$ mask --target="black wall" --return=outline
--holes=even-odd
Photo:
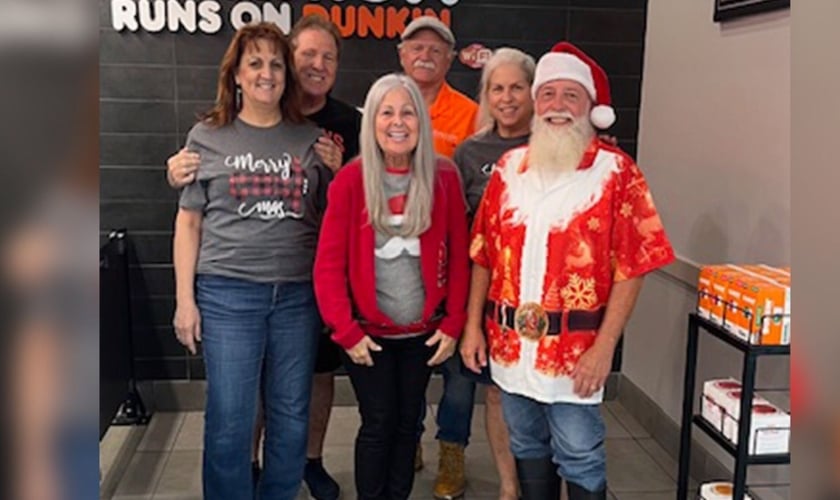
[[[214,96],[217,65],[233,31],[226,19],[222,30],[216,34],[114,31],[111,25],[110,0],[100,0],[100,145],[101,189],[100,227],[103,234],[114,228],[126,227],[133,244],[131,282],[137,368],[140,379],[204,379],[201,356],[192,357],[177,343],[171,325],[174,308],[174,286],[171,262],[172,225],[176,208],[176,193],[167,186],[164,177],[165,159],[180,148],[197,112],[208,109]],[[602,65],[610,77],[613,101],[619,120],[608,132],[618,138],[620,146],[635,157],[647,0],[461,0],[450,9],[452,26],[460,48],[478,42],[492,49],[511,45],[538,57],[559,40],[566,39],[580,46]],[[344,41],[339,75],[334,96],[360,106],[368,87],[379,75],[399,69],[395,39],[349,39]],[[455,62],[448,78],[451,84],[471,96],[475,96],[480,72]],[[362,1],[350,0],[341,3],[315,2],[326,7],[341,5],[376,6]],[[436,0],[425,0],[416,7],[439,10],[445,6]],[[293,0],[293,20],[297,19],[305,2]],[[235,1],[221,0],[225,12]],[[399,7],[409,4],[397,1],[384,4]]]

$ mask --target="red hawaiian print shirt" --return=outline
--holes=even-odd
[[[491,270],[491,282],[487,299],[498,308],[520,312],[538,305],[548,313],[561,313],[568,318],[568,311],[597,311],[606,305],[613,283],[637,277],[672,262],[674,255],[642,173],[630,157],[618,149],[595,139],[588,148],[577,170],[562,176],[545,189],[537,172],[528,168],[527,145],[508,151],[499,161],[491,177],[475,218],[470,253],[474,262]],[[506,391],[524,395],[543,402],[598,403],[602,397],[601,391],[586,400],[575,395],[570,375],[580,357],[593,343],[597,330],[570,330],[564,321],[559,332],[538,337],[522,336],[514,329],[504,326],[503,314],[485,318],[493,380]],[[526,327],[528,316],[516,314]]]

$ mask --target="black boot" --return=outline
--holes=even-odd
[[[521,500],[536,500],[559,499],[562,480],[556,473],[556,468],[550,458],[543,458],[541,459],[516,459],[516,466],[521,493]]]
[[[598,491],[594,492],[587,490],[575,483],[567,482],[568,496],[569,500],[606,500],[606,487]]]

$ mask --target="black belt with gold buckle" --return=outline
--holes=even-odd
[[[536,340],[544,335],[558,335],[562,332],[564,320],[566,324],[567,331],[586,331],[597,330],[600,326],[606,309],[602,307],[594,311],[571,310],[565,313],[560,311],[556,312],[545,311],[540,304],[534,302],[522,304],[517,308],[493,301],[486,301],[485,306],[485,315],[493,320],[501,326],[515,330],[522,335]]]

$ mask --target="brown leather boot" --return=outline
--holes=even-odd
[[[464,466],[464,448],[461,444],[440,441],[440,453],[438,474],[436,478],[433,493],[434,498],[440,500],[452,500],[462,497],[465,491],[466,483]]]

